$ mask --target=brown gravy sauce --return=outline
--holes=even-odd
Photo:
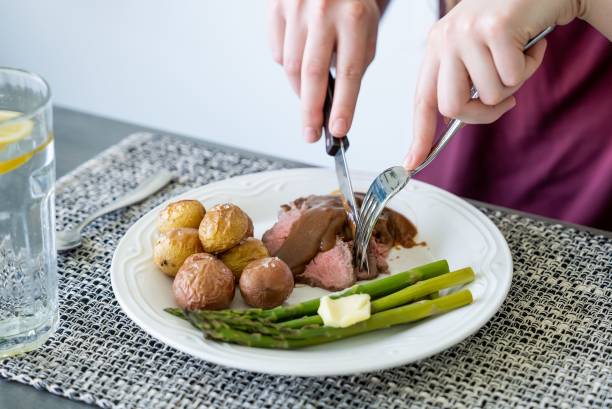
[[[292,226],[287,238],[275,255],[287,263],[294,275],[299,275],[304,271],[305,267],[319,252],[330,250],[335,245],[337,236],[341,236],[347,220],[347,216],[340,200],[333,196],[310,196],[300,205],[308,208],[303,214]]]
[[[341,196],[333,195],[313,196],[296,199],[295,204],[298,208],[307,209],[297,221],[292,225],[289,235],[279,250],[273,255],[278,257],[287,263],[294,275],[300,275],[304,270],[306,265],[320,252],[329,250],[334,247],[338,235],[343,241],[349,241],[353,239],[353,234]],[[377,223],[373,235],[377,242],[389,246],[400,245],[404,247],[411,247],[415,245],[414,237],[418,234],[416,227],[404,216],[386,207]],[[361,193],[356,193],[356,199],[359,205],[365,196]],[[286,211],[290,206],[282,206]]]

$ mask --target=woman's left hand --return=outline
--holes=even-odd
[[[516,105],[513,95],[535,72],[542,62],[547,43],[544,39],[524,53],[523,46],[533,37],[549,26],[566,24],[579,15],[581,2],[576,0],[473,0],[463,0],[443,18],[434,25],[429,35],[426,55],[422,64],[416,94],[414,118],[414,137],[412,147],[405,161],[406,169],[413,169],[424,161],[431,149],[435,136],[438,110],[445,117],[459,119],[466,123],[491,123]],[[472,100],[469,93],[473,84],[479,94],[479,100]]]

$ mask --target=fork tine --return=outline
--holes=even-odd
[[[363,219],[363,216],[368,208],[371,206],[372,195],[370,190],[368,190],[368,191],[364,197],[360,209],[360,219]]]
[[[363,246],[360,246],[360,248],[359,252],[356,256],[356,260],[355,260],[359,269],[363,269],[365,267],[369,273],[369,267],[367,261],[367,248],[363,248]]]
[[[367,251],[372,233],[378,218],[384,207],[383,203],[378,202],[373,208],[368,219],[362,220],[363,226],[363,233],[360,239],[359,245],[362,250],[361,255],[361,264],[367,255]]]
[[[361,257],[361,251],[360,247],[356,238],[355,237],[354,244],[354,258],[353,260],[356,267],[360,269],[362,268]]]
[[[363,223],[371,210],[371,209],[375,202],[375,200],[370,189],[367,193],[363,200],[360,212],[360,225],[358,230],[356,234],[356,239],[360,233],[363,234]]]
[[[366,196],[367,202],[364,201],[364,206],[362,207],[361,216],[361,220],[365,220],[366,216],[371,210],[376,201],[373,195],[368,196],[370,197]]]
[[[374,216],[379,206],[378,200],[374,197],[372,197],[369,205],[361,220],[362,227],[360,233],[360,240],[362,240],[368,231],[369,225],[373,216]]]
[[[364,249],[367,246],[369,241],[369,236],[371,236],[373,230],[375,225],[376,225],[376,221],[380,215],[384,206],[377,202],[376,205],[372,206],[372,210],[369,213],[367,218],[361,221],[363,225],[362,232],[360,238],[359,238]]]
[[[360,268],[363,266],[364,254],[368,253],[366,248],[365,250],[362,241],[360,241],[356,243],[357,248],[356,259],[356,260]]]
[[[369,205],[367,213],[363,213],[361,220],[360,219],[360,224],[358,232],[356,234],[356,240],[361,241],[362,238],[366,230],[367,221],[370,217],[371,209],[374,207]]]
[[[365,259],[365,264],[363,254],[367,254],[367,250],[365,251],[361,251],[357,254],[355,256],[355,261],[357,266],[360,270],[364,268],[365,267],[369,273],[369,265],[367,265],[367,256]]]
[[[360,222],[357,231],[356,231],[354,243],[355,243],[355,257],[359,268],[362,268],[364,265],[363,259],[364,261],[363,255],[367,253],[367,248],[363,244],[361,237],[364,235],[365,227],[364,223],[366,220],[364,216],[371,211],[371,209],[375,201],[372,196],[371,189],[369,189],[365,197],[364,197],[360,211]]]
[[[373,202],[375,200],[371,200],[367,203],[367,207],[364,207],[363,210],[364,210],[361,216],[359,227],[355,236],[355,240],[360,240],[362,235],[365,231],[365,221],[370,218],[370,214],[374,206]]]
[[[370,206],[370,211],[367,216],[367,218],[362,219],[362,228],[359,236],[357,239],[357,244],[360,264],[363,265],[364,259],[366,258],[369,245],[369,236],[371,236],[371,231],[376,221],[375,212],[376,214],[376,205]]]
[[[357,268],[361,270],[366,269],[364,270],[368,272],[370,271],[369,264],[367,257],[364,259],[362,258],[362,254],[368,254],[364,252],[360,252],[355,254],[355,257],[354,261]]]

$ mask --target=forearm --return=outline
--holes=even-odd
[[[587,22],[609,39],[612,42],[612,0],[582,0],[581,4],[579,17]]]

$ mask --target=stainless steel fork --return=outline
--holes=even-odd
[[[423,163],[413,170],[409,171],[399,166],[390,167],[375,178],[363,200],[360,211],[360,222],[355,237],[355,257],[359,267],[363,268],[367,255],[367,251],[373,230],[378,219],[389,200],[405,187],[409,180],[431,163],[462,126],[463,122],[457,119],[451,119],[443,135],[435,145]],[[525,44],[523,51],[527,50],[553,31],[554,27],[549,27]],[[472,99],[478,98],[478,91],[472,87],[471,94]]]

